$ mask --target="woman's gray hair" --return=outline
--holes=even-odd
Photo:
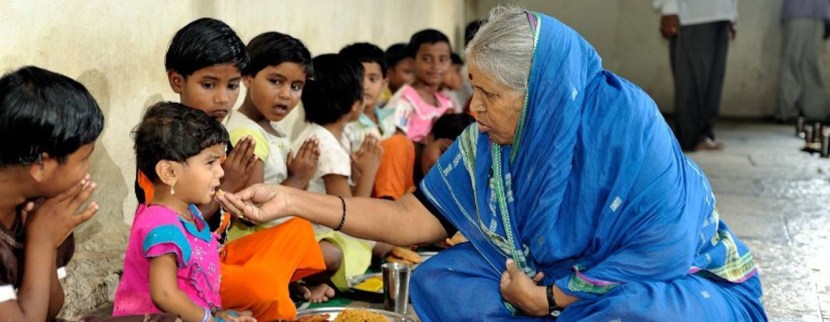
[[[533,32],[525,10],[513,5],[508,6],[499,6],[491,10],[489,18],[480,28],[473,39],[469,43],[465,51],[468,62],[497,82],[511,89],[524,93],[529,75],[533,53]]]

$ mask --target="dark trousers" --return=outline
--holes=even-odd
[[[675,83],[675,114],[676,122],[675,133],[680,144],[683,149],[693,149],[700,142],[707,138],[715,139],[713,128],[718,116],[725,72],[731,22],[725,21],[681,26],[677,37],[672,40],[670,46],[670,54]]]
[[[826,120],[828,113],[828,109],[824,91],[819,54],[822,50],[822,36],[824,32],[824,21],[817,19],[790,19],[783,22],[782,26],[783,34],[782,43],[783,47],[779,80],[778,119],[783,121],[791,120],[800,115],[810,120]]]

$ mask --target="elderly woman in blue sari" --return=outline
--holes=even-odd
[[[711,188],[700,168],[682,154],[680,147],[653,102],[640,88],[602,68],[597,52],[573,30],[553,18],[513,7],[496,8],[466,49],[470,75],[474,90],[471,106],[479,117],[456,141],[421,182],[418,191],[394,201],[315,195],[281,186],[256,185],[237,194],[218,197],[227,208],[254,221],[266,221],[291,213],[356,236],[401,245],[436,242],[460,230],[471,242],[452,247],[427,260],[413,272],[410,297],[416,312],[423,321],[468,320],[557,319],[561,321],[669,321],[766,321],[760,279],[751,253],[719,218]]]

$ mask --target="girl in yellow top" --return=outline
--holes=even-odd
[[[257,158],[247,185],[264,182],[304,188],[316,167],[319,154],[316,139],[305,140],[295,155],[290,154],[290,144],[286,134],[278,124],[298,103],[306,81],[312,74],[311,55],[301,41],[290,36],[275,32],[266,32],[252,39],[246,49],[251,60],[249,65],[243,71],[243,82],[248,89],[247,94],[238,112],[229,118],[228,125],[232,142],[238,142],[246,137],[251,137],[256,142],[254,153]],[[289,217],[253,226],[240,221],[234,223],[228,234],[229,243],[223,248],[222,261],[223,282],[221,289],[222,300],[225,306],[240,310],[250,310],[258,320],[293,319],[297,312],[289,294],[289,284],[326,268],[320,248],[315,239],[311,224],[306,220]],[[318,297],[327,290],[312,290],[304,289],[306,299]]]

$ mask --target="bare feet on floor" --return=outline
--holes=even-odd
[[[326,283],[322,283],[317,285],[308,285],[300,287],[302,295],[308,302],[313,303],[322,303],[327,301],[335,296],[335,290]]]
[[[696,145],[694,150],[697,151],[719,151],[724,149],[724,145],[721,141],[715,140],[709,138],[705,138],[705,139]]]

